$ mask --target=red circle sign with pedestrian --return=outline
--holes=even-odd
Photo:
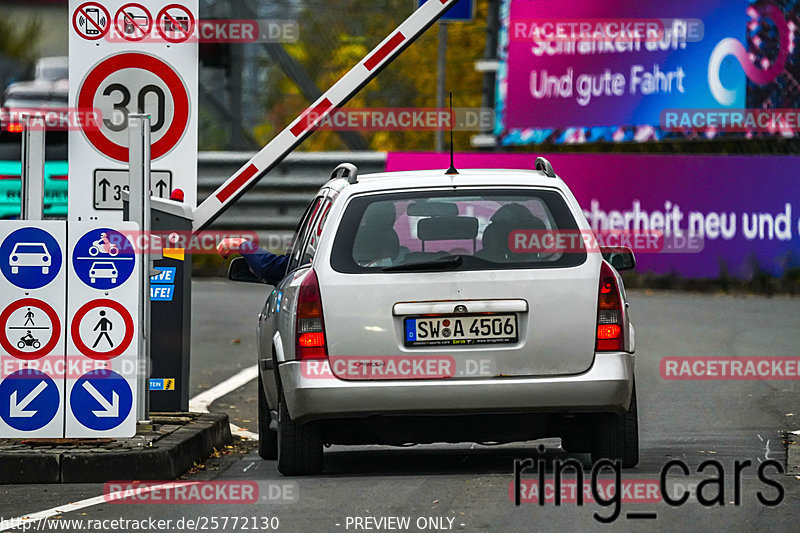
[[[131,315],[123,305],[116,301],[108,299],[98,299],[87,303],[78,310],[73,318],[70,330],[73,343],[80,353],[92,359],[99,360],[110,360],[124,353],[132,343],[134,332],[134,324]]]
[[[187,41],[191,36],[195,27],[195,21],[194,16],[190,10],[184,6],[179,4],[170,4],[162,9],[157,16],[157,29],[163,39],[169,42],[178,44]]]
[[[55,310],[46,302],[32,298],[26,298],[16,301],[4,309],[0,316],[0,344],[7,353],[16,358],[24,360],[35,360],[47,355],[56,347],[61,335],[61,325],[59,317]]]
[[[141,52],[129,52],[108,57],[91,69],[79,88],[77,105],[79,109],[99,109],[102,116],[99,123],[81,123],[81,129],[91,145],[108,158],[123,163],[128,163],[128,116],[132,113],[147,113],[151,115],[152,144],[151,157],[156,160],[170,152],[181,140],[188,129],[190,113],[189,93],[185,83],[173,67],[159,58]]]
[[[73,14],[72,22],[74,30],[83,38],[87,40],[98,40],[104,37],[109,31],[111,24],[110,15],[107,9],[101,4],[94,2],[88,2],[79,6]]]
[[[130,41],[140,41],[151,34],[153,21],[151,13],[142,5],[134,3],[130,3],[121,7],[117,12],[115,18],[115,23],[118,34],[124,39]]]

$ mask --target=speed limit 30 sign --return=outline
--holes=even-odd
[[[156,196],[168,198],[173,190],[179,188],[184,192],[184,201],[194,207],[196,203],[197,159],[197,118],[198,50],[197,39],[166,39],[157,31],[162,17],[196,20],[199,0],[187,0],[171,4],[164,14],[164,1],[146,0],[133,4],[124,0],[110,0],[102,4],[114,16],[103,39],[89,39],[82,27],[73,25],[70,35],[70,80],[70,102],[76,109],[91,110],[96,119],[93,123],[85,123],[70,133],[69,220],[86,220],[117,221],[122,219],[122,205],[120,199],[109,195],[114,188],[125,189],[128,169],[129,115],[143,113],[151,116],[151,150],[153,177],[151,188]],[[70,0],[70,12],[81,20],[85,2]],[[183,32],[195,32],[195,24],[182,27]]]
[[[190,112],[188,89],[177,71],[165,61],[151,55],[133,52],[114,55],[102,61],[91,70],[78,91],[78,108],[99,110],[102,121],[97,126],[85,124],[81,128],[91,146],[110,159],[123,163],[128,163],[128,117],[131,112],[151,112],[152,147],[151,154],[153,160],[158,160],[176,147],[188,128]]]

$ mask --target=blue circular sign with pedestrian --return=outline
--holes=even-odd
[[[73,267],[77,276],[89,287],[104,290],[112,289],[121,286],[131,275],[135,266],[135,252],[132,244],[121,232],[107,228],[101,228],[90,231],[80,238],[74,247],[72,259]]]
[[[7,425],[19,431],[36,431],[48,425],[60,410],[60,393],[55,383],[48,375],[33,369],[22,369],[8,376],[0,384],[0,416]]]
[[[88,372],[76,381],[70,394],[70,407],[75,418],[85,427],[97,431],[105,431],[115,428],[123,423],[130,413],[133,405],[133,395],[130,385],[122,376],[110,370],[100,369]]]
[[[30,227],[16,230],[7,236],[0,246],[0,269],[7,280],[14,285],[23,289],[38,289],[47,285],[55,279],[59,272],[62,265],[62,252],[58,241],[48,232],[39,228]]]

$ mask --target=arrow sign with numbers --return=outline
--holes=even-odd
[[[98,210],[123,210],[122,193],[129,190],[129,176],[127,170],[115,170],[97,169],[94,174],[94,208]],[[172,171],[154,170],[151,173],[151,195],[159,198],[168,199],[172,190]]]

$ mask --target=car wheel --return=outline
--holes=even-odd
[[[262,378],[259,371],[258,382],[258,430],[259,436],[258,453],[261,458],[267,460],[275,460],[278,456],[277,432],[270,429],[269,427],[271,420],[270,410],[266,400],[266,395],[264,392]]]
[[[323,470],[323,447],[317,426],[313,423],[299,424],[291,420],[282,392],[281,392],[278,410],[279,414],[277,438],[278,450],[278,469],[281,474],[289,476],[317,474]]]
[[[595,430],[593,434],[591,455],[593,463],[603,459],[620,460],[623,468],[633,468],[639,463],[638,418],[636,391],[634,383],[630,405],[627,411],[621,415],[610,413],[602,414],[597,417]]]

